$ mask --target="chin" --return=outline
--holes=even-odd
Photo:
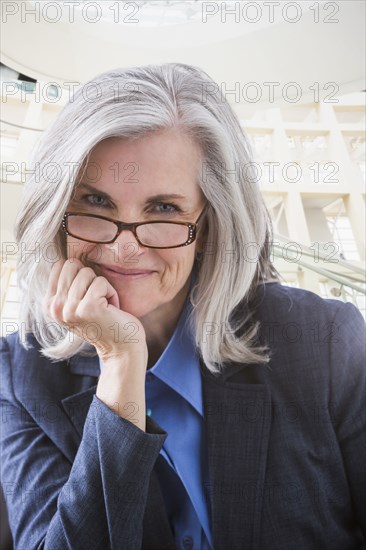
[[[139,319],[145,316],[155,309],[153,305],[148,305],[147,300],[143,300],[141,296],[136,299],[131,298],[124,296],[119,296],[120,309]]]

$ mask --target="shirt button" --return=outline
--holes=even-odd
[[[192,537],[190,536],[184,536],[182,540],[182,545],[184,550],[193,550],[193,544],[194,542]]]

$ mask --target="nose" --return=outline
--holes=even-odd
[[[138,263],[138,257],[141,256],[146,248],[142,247],[138,242],[134,234],[131,230],[125,229],[121,231],[121,232],[113,243],[103,245],[112,251],[114,255],[113,261],[120,263]]]

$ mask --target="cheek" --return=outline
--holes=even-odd
[[[98,261],[98,257],[100,259],[102,253],[99,245],[82,241],[79,240],[71,236],[67,236],[66,243],[66,250],[67,258],[69,259],[73,258],[80,259],[83,263],[87,264],[87,258],[92,261]]]
[[[159,255],[165,267],[164,272],[168,277],[187,277],[190,273],[192,269],[195,257],[195,247],[191,246],[185,248],[165,250],[166,251],[161,250]]]

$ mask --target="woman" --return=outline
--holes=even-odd
[[[19,331],[2,340],[2,482],[16,549],[211,549],[353,549],[366,547],[365,448],[365,371],[362,354],[363,319],[354,306],[281,285],[269,257],[271,230],[267,212],[250,170],[251,153],[236,116],[209,76],[197,67],[172,63],[106,72],[81,88],[43,137],[33,158],[40,170],[27,183],[16,226],[17,240],[27,251],[39,243],[40,259],[28,255],[18,260],[17,272],[22,301]]]

